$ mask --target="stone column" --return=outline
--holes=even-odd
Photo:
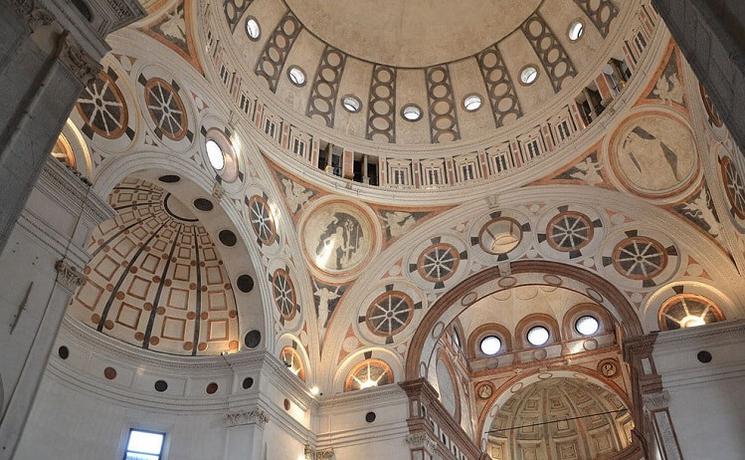
[[[70,0],[0,0],[0,98],[3,102],[0,106],[0,252],[2,251],[51,149],[83,86],[95,77],[100,68],[98,62],[108,50],[104,38],[110,32],[142,16],[144,12],[136,0],[97,0],[89,3],[97,8],[86,9],[84,2],[78,10]]]
[[[697,76],[707,90],[717,110],[738,144],[741,150],[745,155],[745,118],[742,114],[742,108],[745,104],[745,3],[741,0],[652,0],[653,4],[664,20]]]
[[[248,410],[227,413],[224,419],[227,432],[227,436],[226,449],[224,459],[229,460],[244,460],[259,459],[263,458],[264,432],[264,428],[269,419],[267,414],[259,408]]]
[[[2,387],[0,394],[0,460],[12,458],[30,411],[60,325],[71,297],[84,280],[82,272],[89,257],[85,249],[88,237],[95,226],[113,216],[113,210],[101,199],[92,192],[89,184],[57,160],[49,157],[42,173],[12,231],[5,249],[0,256],[0,350],[0,380]]]

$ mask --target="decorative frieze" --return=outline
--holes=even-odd
[[[335,460],[335,453],[333,448],[317,449],[312,448],[310,445],[306,445],[304,450],[305,460]]]
[[[96,78],[102,68],[100,64],[80,47],[71,37],[65,35],[64,42],[59,51],[58,59],[84,86]]]
[[[269,419],[268,415],[260,408],[256,408],[248,411],[235,412],[226,414],[224,418],[225,426],[229,428],[232,427],[254,424],[262,428],[268,423]]]

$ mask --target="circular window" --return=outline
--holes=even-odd
[[[485,251],[493,255],[505,254],[516,248],[519,244],[522,238],[522,231],[518,222],[509,218],[498,218],[490,221],[483,226],[480,232],[480,244]]]
[[[600,325],[599,321],[595,317],[587,315],[583,315],[577,320],[575,324],[575,328],[578,333],[584,336],[590,336],[598,332]]]
[[[537,68],[531,65],[526,67],[521,71],[520,78],[521,82],[525,85],[530,85],[534,83],[537,79],[539,74]]]
[[[288,70],[288,77],[293,84],[299,87],[303,86],[306,82],[306,76],[304,71],[300,67],[296,66],[291,66]]]
[[[542,326],[534,326],[528,331],[527,335],[527,339],[530,344],[534,346],[541,346],[547,343],[549,339],[550,335],[548,329]]]
[[[185,106],[175,87],[171,84],[160,78],[152,78],[146,82],[144,90],[145,94],[145,103],[152,120],[161,134],[172,141],[180,141],[185,137],[188,131],[187,114]]]
[[[352,391],[366,389],[393,383],[394,378],[392,370],[388,364],[378,359],[371,358],[360,363],[355,366],[348,375],[345,381],[345,391]]]
[[[211,165],[215,170],[220,171],[225,168],[225,159],[223,150],[220,146],[216,141],[212,139],[208,139],[205,144],[208,158]]]
[[[690,328],[721,321],[725,319],[723,314],[719,308],[710,300],[704,297],[692,294],[681,294],[672,297],[665,302],[660,310],[659,318],[660,328],[663,330],[673,330],[683,328]]]
[[[249,38],[255,41],[259,39],[261,32],[260,26],[256,18],[252,17],[248,17],[246,21],[246,32]]]
[[[347,95],[342,98],[342,104],[345,110],[352,113],[356,113],[360,111],[362,104],[359,98],[355,96],[351,95]]]
[[[404,106],[401,112],[403,118],[408,121],[414,122],[420,120],[422,117],[422,109],[418,106],[414,104],[409,104]]]
[[[501,350],[502,344],[501,339],[494,335],[490,335],[483,338],[480,343],[480,349],[482,353],[488,356],[493,356],[497,354]]]
[[[576,20],[570,24],[568,34],[570,41],[578,41],[583,36],[585,27],[582,21]]]
[[[272,288],[275,304],[281,316],[284,321],[291,321],[295,316],[297,312],[297,305],[294,285],[287,271],[283,269],[277,269],[272,276]]]
[[[478,110],[482,105],[483,101],[481,96],[475,94],[471,95],[465,97],[463,104],[466,111],[471,112]]]

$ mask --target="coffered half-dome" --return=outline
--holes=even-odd
[[[635,32],[643,29],[647,41],[650,28],[637,1],[587,0],[467,0],[454,5],[443,0],[357,2],[350,0],[327,2],[320,0],[270,0],[214,2],[203,14],[201,34],[215,74],[247,113],[260,110],[293,127],[305,126],[319,132],[389,147],[398,143],[409,147],[462,141],[477,142],[494,137],[496,131],[530,115],[556,116],[560,103],[574,102],[586,86],[598,95],[596,105],[622,86],[641,51],[629,48],[628,41]]]
[[[91,236],[88,247],[93,257],[84,270],[85,280],[73,297],[68,313],[83,323],[107,335],[145,349],[176,354],[199,355],[238,350],[240,333],[236,298],[218,246],[198,218],[214,209],[214,204],[207,198],[198,198],[191,203],[184,203],[178,196],[147,180],[131,177],[122,181],[111,193],[109,201],[116,212],[115,218],[98,226]],[[220,233],[219,238],[223,247],[236,245],[236,235],[229,231]],[[162,185],[171,185],[180,181],[179,175],[161,176]]]
[[[532,458],[539,459],[588,459],[608,458],[630,445],[633,422],[625,404],[619,396],[597,384],[578,378],[555,377],[539,381],[519,390],[500,406],[489,431],[489,454],[496,459],[511,460]]]

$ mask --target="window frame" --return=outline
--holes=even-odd
[[[165,431],[141,428],[134,426],[130,426],[126,432],[123,449],[122,460],[126,460],[129,453],[151,456],[156,455],[132,450],[129,449],[129,443],[133,432],[137,432],[160,435],[163,437],[160,452],[157,456],[157,460],[166,460],[168,448],[168,433]]]

